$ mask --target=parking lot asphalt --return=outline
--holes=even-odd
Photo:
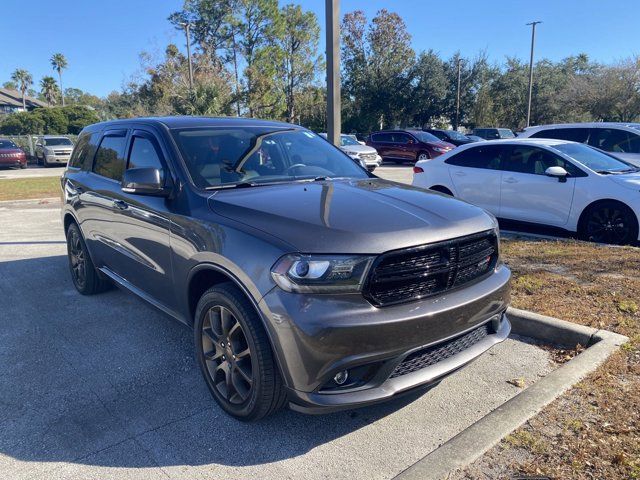
[[[529,385],[554,368],[547,351],[516,339],[509,339],[429,391],[377,406],[321,416],[307,416],[286,410],[255,424],[241,423],[225,415],[210,397],[193,357],[191,331],[140,302],[129,294],[116,290],[92,297],[79,296],[69,279],[58,207],[24,202],[0,205],[0,411],[0,477],[16,479],[51,478],[230,478],[391,478],[521,391],[507,381],[521,377]]]

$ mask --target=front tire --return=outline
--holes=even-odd
[[[109,288],[109,282],[100,276],[91,259],[84,240],[77,224],[71,223],[66,231],[68,257],[71,276],[75,287],[81,295],[90,295],[97,294]]]
[[[610,244],[623,245],[635,243],[638,239],[638,221],[635,215],[631,209],[622,203],[615,201],[605,201],[596,204],[588,208],[583,215],[579,229],[579,237],[583,240]]]
[[[256,421],[275,412],[284,406],[286,399],[286,394],[271,346],[259,316],[245,295],[233,283],[224,283],[211,288],[204,293],[197,305],[194,329],[194,335],[196,358],[208,386],[214,398],[224,411],[241,421]]]

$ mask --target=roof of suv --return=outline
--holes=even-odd
[[[640,123],[628,122],[585,122],[581,123],[560,123],[556,124],[540,125],[528,127],[524,129],[525,132],[550,128],[575,127],[600,128],[621,127],[633,128],[637,130],[640,129]]]
[[[467,144],[459,148],[466,147],[464,148],[473,147],[484,147],[488,145],[495,145],[510,144],[539,145],[547,146],[551,147],[559,145],[577,143],[572,141],[555,139],[539,138],[510,138],[506,139],[501,139],[489,140]]]
[[[283,122],[250,118],[236,117],[215,117],[193,116],[165,116],[163,117],[142,117],[126,119],[111,120],[91,125],[102,127],[124,125],[134,122],[161,125],[171,129],[178,128],[226,126],[257,126],[255,125],[267,126],[297,128],[303,128],[299,126]]]

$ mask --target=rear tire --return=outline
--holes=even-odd
[[[71,223],[67,229],[66,235],[67,241],[67,248],[70,272],[75,288],[83,295],[91,295],[99,293],[108,289],[110,285],[108,281],[100,276],[92,261],[80,230],[77,224]]]
[[[580,239],[594,242],[621,245],[633,244],[637,242],[638,238],[638,221],[633,211],[623,203],[615,201],[604,201],[588,207],[582,215],[578,229],[578,235]]]
[[[415,160],[418,161],[430,160],[431,157],[430,156],[427,152],[420,152]]]
[[[230,415],[242,421],[255,421],[272,414],[283,407],[286,402],[286,393],[274,354],[262,322],[253,306],[242,292],[231,282],[214,286],[204,293],[198,303],[195,316],[194,335],[196,358],[211,394],[222,409]]]

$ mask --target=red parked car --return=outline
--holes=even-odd
[[[388,130],[372,133],[368,138],[366,144],[376,149],[381,157],[385,160],[390,160],[397,163],[408,162],[414,163],[419,160],[426,160],[434,158],[455,148],[455,145],[441,140],[429,133],[419,130]]]
[[[0,167],[19,167],[23,169],[27,167],[27,158],[25,152],[21,149],[13,142],[10,140],[0,138]]]

